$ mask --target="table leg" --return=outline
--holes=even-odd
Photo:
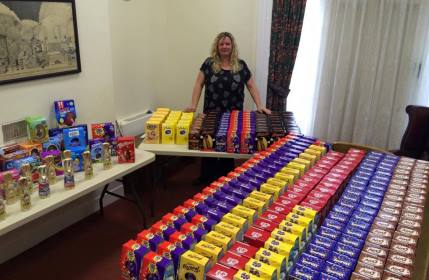
[[[150,206],[150,213],[151,217],[154,217],[155,213],[155,207],[154,202],[156,198],[156,181],[157,181],[155,177],[156,177],[156,169],[154,165],[156,165],[156,162],[154,162],[149,171],[152,176],[151,177],[150,188],[149,192]]]
[[[147,226],[145,215],[144,212],[144,207],[141,199],[136,189],[134,184],[131,184],[130,187],[132,193],[134,197],[134,201],[138,208],[142,216],[143,220],[143,226],[145,230]]]
[[[107,192],[109,184],[106,184],[104,187],[99,199],[100,214],[103,215],[104,215],[104,211],[103,202],[104,197]]]

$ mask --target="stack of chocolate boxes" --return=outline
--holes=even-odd
[[[205,114],[199,113],[194,120],[191,126],[189,134],[189,139],[188,148],[191,150],[198,150],[202,149],[202,143],[200,139],[201,138],[201,134],[202,126],[205,116]]]
[[[112,166],[112,156],[118,156],[117,163],[130,163],[135,162],[135,156],[134,137],[117,137],[113,123],[109,122],[88,125],[84,124],[76,125],[77,114],[74,101],[70,100],[54,101],[54,108],[57,126],[49,129],[47,119],[43,117],[26,117],[28,141],[7,144],[0,148],[0,219],[6,219],[17,211],[12,207],[8,207],[20,201],[23,206],[20,210],[25,211],[30,209],[34,203],[34,193],[38,191],[39,198],[46,198],[58,191],[58,179],[62,180],[66,189],[75,188],[75,172],[85,171],[84,179],[91,179],[94,174],[92,164],[104,160],[106,170]],[[92,139],[89,139],[88,127],[91,131]],[[64,177],[58,177],[65,173]]]
[[[374,152],[366,154],[362,150],[351,149],[345,154],[326,150],[322,143],[311,137],[289,135],[281,138],[265,151],[258,153],[224,177],[220,178],[167,214],[150,228],[139,233],[135,241],[131,240],[123,245],[121,264],[123,279],[158,277],[163,280],[170,276],[183,279],[350,279],[409,279],[412,273],[416,247],[421,232],[423,212],[428,182],[429,163]]]
[[[214,147],[214,143],[215,137],[217,130],[218,124],[221,117],[221,112],[219,111],[212,111],[207,113],[203,120],[201,131],[202,146],[202,150],[212,150]]]
[[[292,113],[288,112],[284,114],[275,112],[271,115],[268,115],[252,111],[234,111],[221,113],[216,111],[211,111],[205,117],[202,123],[195,121],[192,126],[189,138],[189,149],[194,150],[200,149],[205,150],[213,150],[220,152],[252,154],[256,151],[263,151],[271,144],[287,134],[289,131],[299,133],[299,129],[294,121]]]
[[[290,277],[294,279],[366,279],[410,279],[412,275],[416,248],[421,231],[423,216],[423,207],[426,197],[428,183],[429,163],[380,153],[370,152],[364,159],[346,186],[339,200],[330,211],[312,242],[301,256]]]
[[[300,129],[297,124],[294,117],[293,112],[285,111],[287,112],[282,112],[282,118],[284,127],[287,134],[292,133],[296,134],[300,134],[301,133]]]
[[[179,206],[161,222],[154,225],[150,230],[139,233],[147,239],[140,239],[139,245],[146,246],[156,253],[162,240],[168,241],[174,246],[190,249],[181,256],[180,263],[171,262],[171,266],[180,267],[176,272],[179,279],[186,279],[190,277],[195,279],[233,279],[249,273],[262,276],[271,275],[276,278],[285,276],[299,252],[313,232],[318,222],[317,212],[305,207],[297,207],[288,208],[274,201],[280,200],[286,202],[289,187],[298,182],[304,172],[315,164],[317,157],[322,159],[326,149],[316,143],[314,138],[290,135],[280,140],[268,151],[258,154],[225,177],[220,178],[191,199],[184,202],[183,206]],[[241,266],[231,259],[236,256],[233,250],[243,251],[239,245],[245,244],[240,241],[247,242],[246,246],[256,252]],[[126,264],[131,260],[122,260],[122,269],[124,277],[130,274]],[[273,233],[251,225],[267,226],[266,224],[273,224]],[[141,269],[138,275],[147,277],[147,270],[140,264]],[[339,153],[330,152],[326,157],[336,156],[341,157]],[[228,278],[224,273],[235,272]],[[313,155],[304,152],[309,149],[313,151]],[[123,250],[128,251],[130,247],[124,245]],[[283,222],[282,228],[275,228]],[[304,159],[304,157],[314,159],[314,161]],[[277,224],[272,220],[277,216]],[[222,268],[223,272],[213,270]],[[289,194],[295,194],[294,189]],[[123,256],[132,255],[124,253]],[[273,256],[267,259],[267,255]]]

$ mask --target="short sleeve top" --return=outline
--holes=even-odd
[[[234,74],[231,70],[226,70],[222,69],[217,73],[214,72],[212,68],[212,58],[207,58],[202,65],[200,69],[204,75],[205,96],[204,97],[204,112],[219,110],[223,112],[235,110],[243,110],[244,96],[244,87],[251,77],[251,73],[247,65],[243,60],[239,60],[241,67],[240,71]]]

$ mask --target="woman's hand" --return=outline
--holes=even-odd
[[[271,115],[272,111],[271,113],[271,110],[270,110],[265,107],[258,107],[257,110],[258,112],[263,113],[270,115]]]
[[[186,112],[196,112],[196,107],[190,106],[189,106],[183,111]]]

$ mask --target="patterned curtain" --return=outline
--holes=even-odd
[[[299,44],[305,9],[306,4],[306,0],[273,0],[272,21],[270,47],[269,70],[267,92],[267,99],[266,103],[268,108],[274,111],[286,111],[286,99],[289,92],[289,87],[292,73]]]

